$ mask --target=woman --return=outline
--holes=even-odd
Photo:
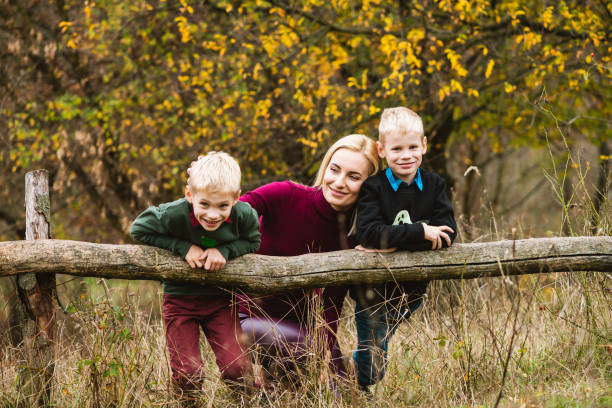
[[[316,252],[325,252],[353,248],[355,244],[348,235],[354,219],[355,206],[362,183],[370,176],[378,171],[379,161],[374,141],[363,135],[354,134],[341,138],[329,148],[322,161],[313,187],[300,185],[289,181],[270,183],[243,195],[240,199],[250,204],[260,216],[261,245],[258,254],[277,256],[292,256]],[[308,304],[313,291],[298,291],[280,295],[260,297],[239,296],[241,324],[243,331],[253,343],[265,348],[271,348],[292,362],[301,359],[306,346],[305,341],[308,334],[309,308]],[[325,341],[332,355],[332,369],[339,374],[344,374],[344,368],[339,351],[335,346],[338,320],[347,288],[341,287],[314,291],[322,295],[323,315],[326,324]]]

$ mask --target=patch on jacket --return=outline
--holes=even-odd
[[[203,236],[201,236],[201,245],[204,247],[210,248],[218,246],[217,245],[217,241],[214,239],[209,237]]]

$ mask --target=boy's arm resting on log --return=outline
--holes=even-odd
[[[204,283],[218,286],[239,287],[246,291],[262,293],[278,293],[294,289],[344,285],[348,284],[419,281],[443,279],[465,279],[494,276],[542,273],[587,271],[594,272],[612,272],[612,236],[588,237],[541,238],[465,244],[455,244],[450,248],[437,251],[410,252],[402,251],[386,254],[368,253],[352,250],[309,254],[291,257],[278,257],[248,254],[228,262],[222,270],[203,274],[166,250],[142,245],[117,245],[58,240],[44,240],[0,242],[0,277],[30,272],[43,273],[61,273],[79,276],[91,276],[120,279],[168,280]]]
[[[407,242],[415,242],[424,241],[424,232],[423,225],[419,223],[412,224],[392,225],[386,223],[382,214],[381,206],[381,192],[377,190],[377,185],[367,180],[361,187],[358,203],[357,218],[357,234],[356,238],[358,242],[367,247],[380,249],[395,248],[402,246]]]
[[[259,248],[261,240],[261,235],[259,231],[259,222],[257,212],[251,206],[246,203],[241,203],[242,210],[236,212],[236,218],[233,222],[237,223],[239,238],[235,240],[218,246],[219,251],[224,255],[227,261],[243,255],[257,251]]]
[[[163,211],[158,207],[150,207],[138,216],[132,224],[130,231],[130,235],[136,240],[143,243],[172,251],[175,254],[180,256],[184,259],[192,244],[189,240],[182,239],[174,237],[169,234],[171,221]]]

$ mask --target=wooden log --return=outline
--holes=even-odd
[[[46,406],[50,403],[51,389],[51,381],[54,369],[54,344],[55,304],[53,299],[55,288],[55,273],[40,273],[34,268],[29,273],[21,274],[16,277],[16,284],[19,300],[14,311],[16,315],[11,318],[12,322],[17,323],[17,327],[12,327],[12,333],[18,335],[13,340],[22,344],[23,348],[19,379],[20,390],[29,406]],[[49,196],[48,174],[47,170],[36,170],[26,174],[25,181],[26,235],[26,242],[36,242],[36,240],[47,240],[49,236],[50,201]]]
[[[29,272],[54,273],[122,279],[160,280],[190,282],[227,287],[238,287],[247,292],[264,293],[282,292],[294,289],[365,283],[380,283],[390,281],[421,281],[443,279],[466,279],[479,277],[571,271],[612,272],[612,236],[594,237],[544,238],[465,244],[455,244],[452,248],[434,251],[412,252],[402,251],[388,254],[368,253],[351,250],[287,257],[277,257],[249,254],[231,261],[221,271],[209,272],[199,269],[191,269],[188,264],[168,251],[150,246],[97,244],[84,242],[57,240],[0,242],[0,276]]]

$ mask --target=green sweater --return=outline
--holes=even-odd
[[[130,233],[133,238],[143,243],[170,250],[184,259],[192,244],[198,245],[203,248],[216,247],[227,260],[258,250],[260,243],[259,223],[257,213],[249,204],[239,201],[232,208],[230,216],[216,231],[206,231],[194,217],[192,205],[183,198],[172,202],[150,207],[138,216],[131,226]],[[169,282],[163,282],[163,290],[164,294],[181,295],[219,295],[228,293],[217,287],[208,287],[191,283],[184,284]],[[204,269],[201,273],[207,273]]]

